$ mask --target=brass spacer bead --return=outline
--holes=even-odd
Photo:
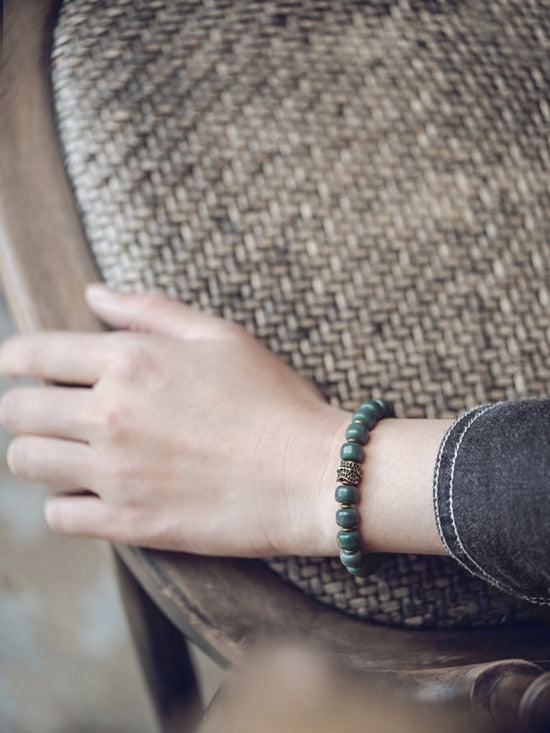
[[[337,470],[337,481],[349,485],[357,486],[361,481],[361,464],[354,461],[346,460],[342,460]]]

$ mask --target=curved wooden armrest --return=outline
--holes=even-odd
[[[172,621],[190,639],[200,646],[214,659],[224,666],[237,661],[251,643],[294,635],[327,649],[345,666],[362,672],[390,670],[423,670],[481,663],[512,658],[523,658],[550,667],[550,634],[546,627],[535,624],[516,629],[511,633],[500,628],[457,631],[423,631],[398,629],[362,622],[310,599],[296,589],[285,584],[260,561],[205,557],[182,553],[172,553],[117,546],[117,552]]]
[[[116,552],[162,610],[181,631],[223,666],[240,659],[245,647],[256,640],[292,633],[327,648],[346,667],[378,675],[384,671],[410,680],[410,671],[429,676],[434,669],[491,663],[509,658],[522,658],[550,667],[550,629],[535,624],[511,631],[501,629],[442,632],[410,631],[373,626],[324,607],[283,583],[260,561],[211,558],[118,546]],[[54,0],[13,0],[7,3],[0,123],[0,266],[4,288],[18,327],[24,331],[48,328],[94,330],[101,328],[84,304],[83,286],[98,277],[78,216],[77,209],[59,149],[52,106],[49,73],[51,30],[55,9]]]
[[[56,4],[51,0],[37,0],[31,3],[12,0],[6,3],[5,32],[1,77],[0,136],[0,235],[2,243],[0,258],[3,285],[14,318],[21,331],[47,328],[98,329],[98,324],[83,303],[83,284],[98,279],[97,271],[90,257],[80,222],[76,213],[73,195],[60,157],[54,120],[49,72],[49,58],[52,26]]]

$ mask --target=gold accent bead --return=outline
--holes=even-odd
[[[354,461],[342,460],[337,470],[337,481],[344,484],[356,486],[361,482],[361,464]]]

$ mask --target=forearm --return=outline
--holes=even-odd
[[[433,476],[438,450],[444,435],[450,424],[448,420],[402,419],[384,419],[373,430],[367,446],[361,491],[360,511],[362,535],[368,551],[428,554],[446,554],[437,529],[433,505]]]
[[[530,400],[480,406],[451,423],[446,420],[403,420],[385,419],[376,426],[367,445],[359,504],[361,537],[366,551],[426,554],[449,554],[470,572],[507,593],[539,605],[550,605],[550,400]]]

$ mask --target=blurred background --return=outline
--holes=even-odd
[[[43,501],[48,489],[19,481],[9,474],[5,459],[9,436],[0,428],[0,733],[157,733],[158,729],[133,648],[118,595],[109,546],[103,542],[59,536],[50,532],[43,518]],[[209,699],[218,684],[220,673],[216,666],[194,649],[204,696]],[[14,329],[0,292],[0,339],[4,340]],[[0,380],[1,393],[10,385],[8,381]]]

